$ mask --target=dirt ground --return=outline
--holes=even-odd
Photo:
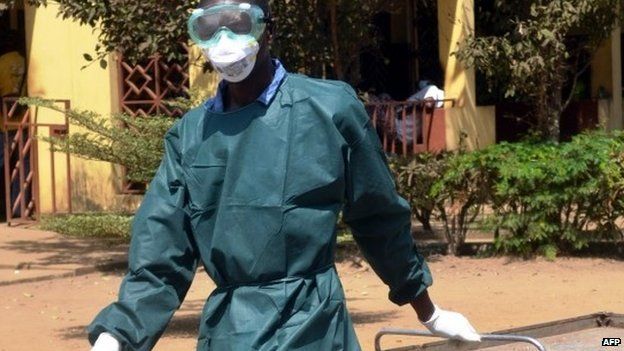
[[[603,311],[624,313],[624,262],[598,259],[558,259],[555,263],[542,260],[523,261],[500,258],[484,259],[434,257],[429,260],[434,277],[434,286],[429,290],[436,303],[445,308],[460,311],[468,317],[479,331],[486,332],[550,321]],[[65,350],[88,350],[89,346],[85,338],[84,328],[100,309],[115,299],[122,272],[108,274],[94,274],[35,283],[27,283],[0,287],[0,351]],[[363,350],[373,350],[374,335],[382,327],[420,328],[415,315],[409,307],[397,307],[387,301],[387,290],[371,270],[352,261],[345,261],[338,265],[348,299],[348,304]],[[197,327],[202,306],[213,285],[203,273],[199,273],[182,308],[177,314],[155,350],[166,351],[194,350]],[[419,341],[405,337],[388,340],[386,347],[413,345]]]

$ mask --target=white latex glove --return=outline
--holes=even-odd
[[[118,340],[112,335],[108,333],[104,332],[99,335],[91,351],[121,351],[121,346]]]
[[[468,320],[461,314],[456,312],[447,311],[435,306],[435,310],[429,321],[422,322],[425,327],[436,336],[463,341],[469,341],[476,342],[481,341],[481,337],[472,326]]]

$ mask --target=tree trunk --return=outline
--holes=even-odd
[[[537,119],[538,134],[545,140],[556,142],[560,141],[561,134],[560,127],[560,121],[562,113],[562,108],[563,104],[562,99],[562,84],[558,84],[553,90],[549,91],[544,89],[540,95],[539,102],[535,112]]]
[[[561,82],[553,91],[552,103],[550,112],[549,135],[548,135],[550,140],[558,142],[561,138],[560,123],[563,107],[563,82]]]
[[[430,222],[431,216],[432,215],[431,211],[425,210],[424,209],[419,211],[415,210],[415,215],[417,219],[422,225],[424,231],[428,233],[433,233],[432,227]]]
[[[453,239],[448,241],[447,248],[447,255],[452,256],[458,256],[459,243],[453,237]]]
[[[457,221],[457,217],[456,213],[451,215],[452,220],[450,228],[448,224],[446,227],[447,247],[447,255],[457,256],[458,246],[457,238],[456,236],[458,232]]]
[[[423,218],[423,221],[421,222],[423,227],[423,230],[428,233],[433,233],[433,230],[430,221],[430,217],[426,217],[428,218]]]

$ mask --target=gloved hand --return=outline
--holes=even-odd
[[[99,335],[91,351],[121,351],[121,346],[118,340],[112,335],[108,333],[104,332]]]
[[[481,337],[472,326],[468,320],[461,314],[456,312],[447,311],[435,306],[434,312],[431,318],[426,322],[422,322],[425,327],[435,335],[451,339],[476,342],[481,341]]]

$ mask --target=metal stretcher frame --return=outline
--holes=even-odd
[[[482,342],[478,343],[461,343],[454,341],[443,341],[425,344],[418,346],[410,346],[391,349],[385,351],[415,351],[419,350],[436,351],[448,350],[459,351],[475,350],[504,345],[517,342],[530,343],[538,350],[543,351],[548,350],[540,343],[539,339],[596,328],[605,327],[624,329],[624,314],[618,314],[607,312],[602,312],[594,314],[524,327],[498,331],[492,334],[482,334]],[[384,328],[377,335],[375,341],[375,351],[382,351],[381,344],[382,337],[392,335],[415,336],[434,336],[427,331],[422,331],[399,329]]]
[[[540,351],[546,351],[545,347],[537,340],[533,338],[524,336],[511,335],[485,334],[481,334],[482,342],[493,341],[499,341],[507,343],[513,343],[518,342],[531,344],[536,347]],[[427,337],[437,337],[428,331],[387,328],[383,328],[376,336],[375,341],[375,351],[383,351],[381,347],[381,338],[386,335],[422,336]]]

